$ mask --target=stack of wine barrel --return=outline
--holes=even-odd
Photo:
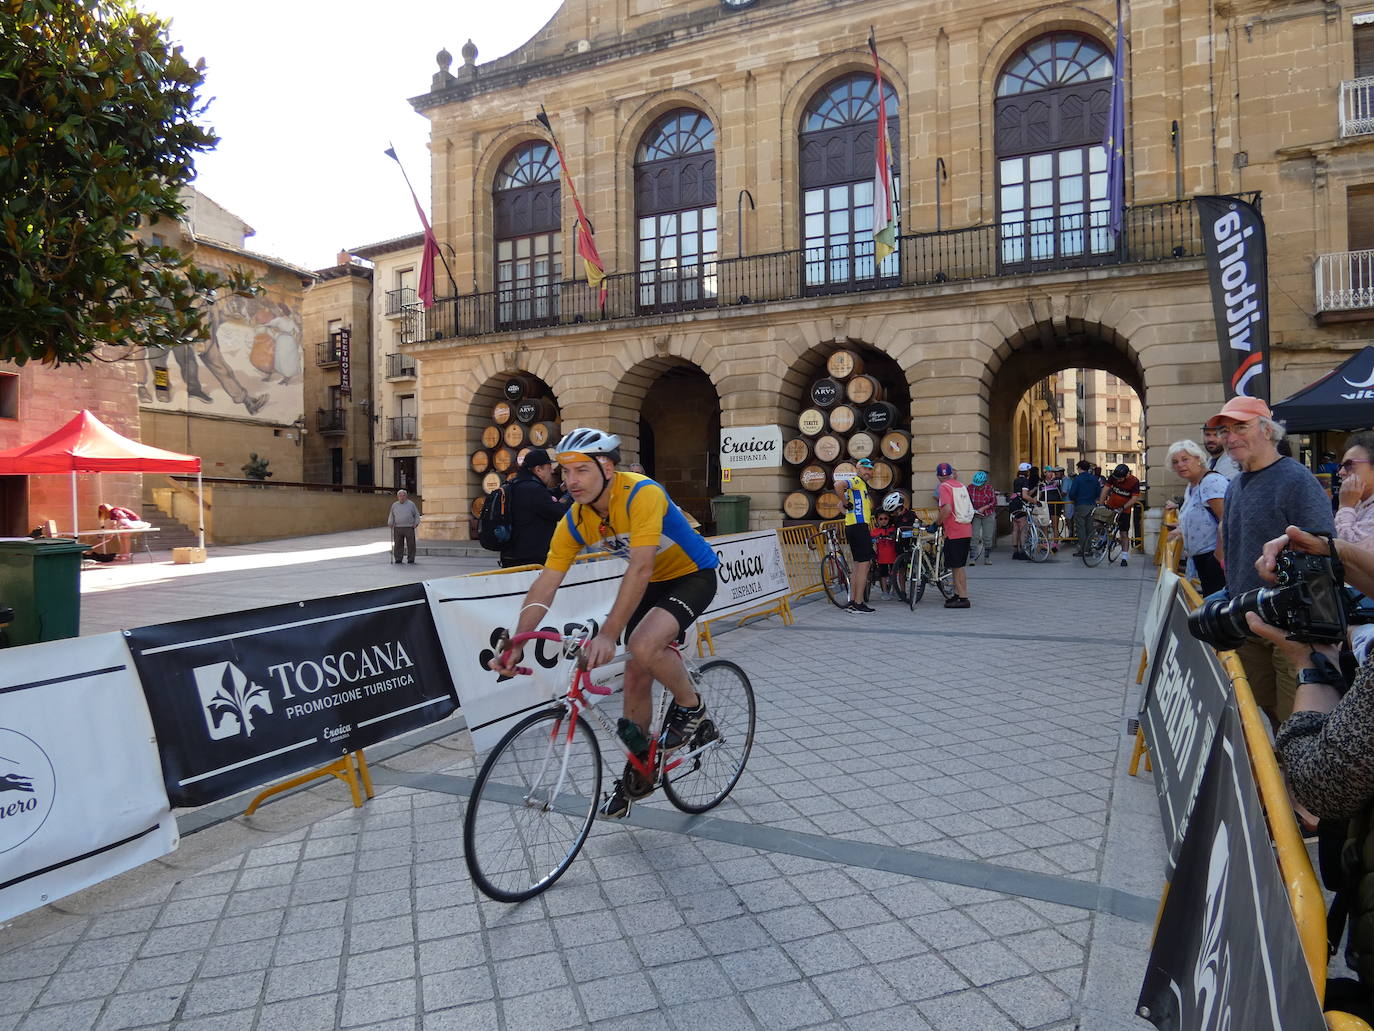
[[[492,407],[492,422],[481,430],[481,447],[473,452],[470,459],[470,468],[481,477],[481,493],[473,500],[473,515],[479,515],[486,494],[500,486],[511,469],[517,467],[528,450],[537,447],[549,447],[558,440],[559,406],[540,380],[520,373],[507,379],[503,387],[503,398]]]
[[[811,384],[809,405],[798,418],[799,435],[784,443],[784,460],[798,470],[801,489],[786,495],[783,506],[786,517],[796,520],[811,518],[832,519],[842,514],[842,500],[833,490],[833,478],[838,475],[856,472],[858,460],[868,458],[875,464],[869,484],[875,501],[894,490],[901,490],[899,482],[911,446],[909,434],[896,427],[907,416],[884,398],[884,386],[873,376],[865,373],[861,356],[850,350],[836,350],[826,362],[827,375]]]

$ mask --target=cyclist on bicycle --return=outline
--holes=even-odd
[[[872,509],[867,480],[872,476],[873,464],[870,459],[861,459],[857,464],[858,474],[845,474],[835,477],[834,484],[844,495],[845,519],[845,534],[853,560],[851,601],[844,611],[855,613],[871,613],[876,611],[863,602],[870,566],[875,556],[870,530]]]
[[[1116,514],[1116,527],[1120,537],[1122,552],[1120,566],[1124,568],[1128,566],[1128,557],[1130,549],[1131,509],[1141,493],[1141,484],[1138,478],[1131,474],[1128,465],[1118,464],[1113,470],[1099,497],[1099,503],[1113,510]]]
[[[625,633],[629,657],[624,676],[624,714],[630,725],[622,725],[622,736],[634,751],[647,755],[646,729],[651,719],[651,686],[655,678],[673,695],[660,741],[665,752],[675,750],[693,738],[706,719],[706,709],[679,654],[671,646],[708,606],[716,593],[718,558],[704,539],[695,532],[661,485],[645,476],[615,470],[620,458],[620,438],[597,429],[579,428],[568,433],[556,446],[555,455],[574,503],[555,529],[544,568],[525,596],[514,634],[535,630],[580,551],[607,551],[629,562],[612,609],[598,633],[583,649],[590,669],[612,660],[620,634]],[[600,812],[617,819],[627,815],[632,801],[653,792],[629,764]],[[513,676],[524,652],[518,645],[505,655],[492,658],[489,668]]]

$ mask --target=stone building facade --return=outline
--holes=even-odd
[[[316,281],[303,297],[302,316],[307,355],[304,382],[305,424],[298,439],[303,452],[303,479],[308,482],[371,485],[375,482],[372,450],[373,326],[371,315],[373,276],[371,268],[354,262],[347,252],[339,254],[336,266],[316,271]]]
[[[779,525],[794,468],[738,472],[724,485],[712,464],[714,428],[777,424],[791,436],[831,353],[850,348],[881,376],[912,439],[900,483],[927,495],[940,459],[1006,480],[1019,459],[1013,419],[1027,389],[1051,373],[1074,367],[1114,374],[1144,402],[1150,475],[1164,482],[1163,447],[1196,431],[1223,399],[1198,220],[1189,196],[1260,191],[1269,234],[1276,399],[1306,384],[1366,339],[1373,304],[1349,254],[1363,183],[1374,182],[1371,137],[1341,104],[1356,73],[1353,40],[1360,3],[1125,2],[1126,212],[1119,236],[1106,229],[1105,159],[1101,146],[1114,63],[1115,5],[807,0],[567,0],[547,25],[517,52],[481,64],[469,43],[458,65],[443,51],[429,92],[411,102],[431,120],[434,224],[464,291],[427,312],[405,348],[420,362],[428,535],[463,538],[479,480],[470,460],[507,379],[522,374],[554,396],[561,425],[605,425],[622,436],[629,459],[669,465],[696,497],[722,490],[751,495],[753,526]],[[878,105],[866,37],[875,25],[901,222],[897,253],[877,266],[872,259],[872,162]],[[538,112],[546,107],[609,274],[605,303],[583,281],[574,207]],[[1314,271],[1324,254],[1339,254],[1320,294]],[[1355,290],[1331,295],[1342,268]]]

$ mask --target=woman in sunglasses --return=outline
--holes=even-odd
[[[1370,465],[1374,457],[1374,432],[1361,432],[1350,437],[1339,470],[1341,477],[1338,508],[1334,520],[1337,538],[1367,550],[1374,550],[1374,466]]]

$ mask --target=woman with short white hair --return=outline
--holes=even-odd
[[[1179,523],[1169,534],[1170,540],[1182,537],[1184,552],[1201,584],[1203,595],[1209,595],[1226,587],[1222,542],[1218,530],[1224,514],[1224,501],[1229,483],[1225,477],[1208,469],[1208,454],[1199,444],[1191,440],[1181,440],[1171,445],[1167,453],[1167,460],[1173,471],[1188,483],[1179,512]]]

